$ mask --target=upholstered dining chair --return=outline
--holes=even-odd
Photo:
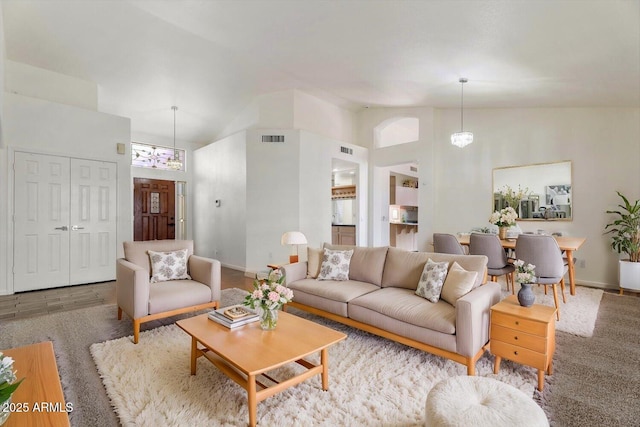
[[[496,282],[499,276],[505,276],[508,291],[511,284],[512,294],[515,294],[514,275],[515,268],[513,264],[509,263],[505,252],[498,236],[494,234],[472,233],[470,236],[469,255],[484,255],[488,257],[487,272],[492,281]]]
[[[116,272],[116,296],[118,308],[118,319],[121,320],[123,311],[133,319],[133,341],[137,344],[139,339],[140,325],[149,321],[209,308],[218,308],[221,295],[221,263],[216,260],[193,255],[193,240],[155,240],[153,241],[124,241],[124,258],[117,259]]]
[[[551,285],[553,289],[554,301],[557,311],[557,319],[560,320],[560,308],[558,302],[557,285],[560,284],[563,302],[566,303],[566,298],[564,290],[564,275],[567,273],[568,269],[564,262],[561,251],[554,237],[545,235],[521,234],[517,240],[515,249],[517,258],[531,264],[535,265],[536,284],[545,285],[545,294],[547,285]]]
[[[439,233],[434,233],[433,236],[434,252],[439,253],[466,255],[466,252],[455,236],[451,234]]]

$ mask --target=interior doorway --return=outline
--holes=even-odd
[[[357,195],[358,195],[358,164],[356,163],[334,158],[332,161],[332,177],[331,181],[332,191],[331,195],[332,205],[332,244],[341,245],[356,245],[357,241],[357,226],[359,215]]]
[[[134,241],[141,241],[175,239],[175,182],[173,181],[142,178],[134,178]]]

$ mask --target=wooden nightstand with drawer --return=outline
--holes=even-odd
[[[494,374],[498,374],[502,358],[539,369],[538,370],[538,390],[542,391],[544,384],[544,374],[552,375],[552,360],[555,349],[555,308],[536,304],[530,307],[523,307],[519,305],[516,296],[509,296],[491,308],[490,350],[495,356]]]

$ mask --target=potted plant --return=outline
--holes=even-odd
[[[619,285],[621,289],[627,289],[640,290],[640,200],[631,203],[624,195],[617,191],[618,196],[623,200],[623,204],[618,204],[619,210],[607,210],[606,213],[616,215],[616,219],[605,226],[606,234],[612,234],[611,247],[620,254],[625,253],[630,258],[619,260]]]

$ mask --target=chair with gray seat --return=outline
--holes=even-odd
[[[453,254],[462,255],[467,255],[464,249],[455,236],[451,234],[441,233],[434,233],[433,236],[434,252],[439,253]]]
[[[511,283],[512,294],[515,294],[514,275],[515,268],[513,264],[509,263],[505,252],[498,236],[494,234],[472,233],[470,236],[469,255],[484,255],[488,257],[487,272],[492,281],[496,282],[499,276],[505,276],[508,291]]]
[[[567,273],[568,269],[563,260],[562,253],[554,237],[543,235],[523,234],[518,237],[516,244],[516,254],[517,258],[527,263],[535,265],[536,284],[545,285],[545,294],[547,285],[552,285],[555,305],[557,310],[557,319],[560,320],[560,308],[558,302],[557,285],[560,284],[563,301],[566,304],[566,297],[564,291],[564,275]]]

